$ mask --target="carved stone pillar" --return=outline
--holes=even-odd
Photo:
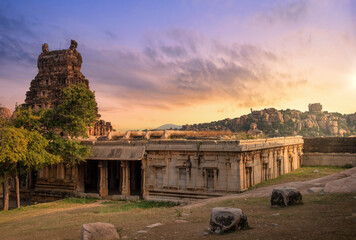
[[[215,168],[213,169],[214,175],[214,190],[216,190],[217,184],[217,169]]]
[[[130,173],[129,162],[127,161],[122,161],[121,164],[123,172],[122,192],[122,195],[126,196],[130,196]]]
[[[143,198],[144,198],[149,195],[148,192],[147,188],[146,187],[146,180],[147,164],[147,159],[143,158],[145,159],[142,159],[142,184]]]
[[[205,191],[209,190],[208,189],[208,178],[206,169],[203,170],[204,174],[204,176],[205,180],[204,178],[205,184]]]
[[[108,176],[107,161],[99,161],[98,167],[99,167],[100,174],[99,179],[99,195],[102,196],[107,196],[108,194]]]

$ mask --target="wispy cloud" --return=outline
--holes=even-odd
[[[307,1],[303,0],[286,0],[282,1],[279,1],[275,3],[273,7],[265,10],[265,11],[257,13],[253,18],[253,21],[260,24],[267,24],[271,25],[280,24],[294,24],[299,21],[305,17],[308,11],[308,5]]]
[[[89,65],[88,76],[99,81],[95,83],[99,88],[105,88],[106,94],[110,94],[113,100],[112,105],[124,102],[126,106],[139,105],[148,108],[155,108],[168,109],[175,107],[194,105],[204,102],[214,101],[221,98],[235,101],[237,105],[248,107],[264,104],[272,104],[276,101],[286,97],[286,90],[297,89],[301,86],[306,84],[306,80],[302,81],[285,70],[281,72],[275,69],[275,65],[284,65],[282,59],[272,52],[254,45],[236,44],[228,45],[193,32],[188,32],[181,29],[174,29],[148,39],[142,51],[117,50],[101,51],[86,49],[89,58],[85,62]]]

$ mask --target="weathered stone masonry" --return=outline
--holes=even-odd
[[[85,84],[89,89],[89,82],[81,72],[82,58],[81,54],[77,50],[77,43],[75,40],[71,40],[71,45],[68,49],[49,51],[47,42],[42,45],[42,52],[39,56],[37,61],[38,73],[35,78],[31,81],[29,90],[26,94],[25,104],[22,105],[26,107],[31,107],[36,110],[43,108],[52,108],[58,105],[62,100],[62,91],[67,87],[77,84]],[[90,136],[105,136],[113,130],[110,122],[106,122],[103,120],[99,120],[101,116],[98,114],[98,120],[93,127],[87,130]]]
[[[301,137],[280,138],[249,140],[236,141],[188,140],[129,140],[85,142],[93,149],[93,155],[83,165],[67,167],[62,164],[46,168],[39,172],[36,188],[36,192],[46,196],[55,195],[89,196],[93,194],[104,197],[109,195],[119,198],[129,198],[133,196],[138,196],[146,199],[179,198],[202,198],[218,196],[229,193],[236,193],[244,191],[250,187],[264,181],[292,171],[300,167],[300,159],[302,151],[303,141]]]
[[[356,137],[322,137],[318,138],[304,138],[305,143],[304,145],[302,161],[303,165],[308,166],[322,165],[327,166],[342,166],[349,165],[356,166]]]

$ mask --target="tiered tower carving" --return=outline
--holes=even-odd
[[[89,88],[89,82],[81,72],[82,56],[77,50],[78,43],[72,39],[69,49],[49,51],[47,42],[42,45],[42,53],[39,55],[37,63],[38,69],[38,73],[35,78],[31,82],[29,91],[27,92],[24,107],[31,107],[35,110],[42,108],[51,108],[57,106],[62,100],[62,93],[63,89],[71,85],[83,83]],[[111,123],[100,120],[100,114],[98,114],[98,120],[93,127],[89,128],[88,132],[90,136],[103,136],[112,131]]]
[[[47,42],[42,45],[42,52],[38,58],[37,64],[39,72],[31,82],[30,89],[26,94],[25,106],[30,106],[35,109],[42,108],[50,108],[56,106],[60,103],[63,89],[73,84],[83,83],[89,87],[89,82],[81,72],[82,56],[77,50],[77,43],[75,40],[71,40],[71,44],[69,49],[61,50],[49,51]]]

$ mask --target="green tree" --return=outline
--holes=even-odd
[[[39,169],[46,165],[54,164],[59,162],[60,158],[47,152],[46,148],[48,144],[48,140],[46,139],[36,131],[30,131],[23,128],[17,128],[13,126],[7,125],[0,128],[0,163],[1,175],[4,180],[4,202],[3,209],[8,211],[9,203],[9,179],[11,175],[15,181],[17,202],[17,207],[20,207],[19,179],[18,175],[22,172],[26,172],[31,169]]]
[[[94,93],[88,89],[86,85],[82,84],[78,84],[69,87],[63,90],[63,100],[52,112],[48,111],[46,115],[47,115],[49,121],[48,122],[53,124],[52,128],[54,127],[60,129],[63,133],[68,135],[72,137],[87,137],[87,133],[88,127],[92,126],[97,119],[97,105]]]
[[[39,169],[47,165],[57,164],[62,161],[68,164],[78,164],[90,155],[90,148],[81,144],[77,137],[86,137],[88,128],[94,124],[97,119],[97,106],[94,93],[90,91],[86,85],[82,84],[78,84],[69,87],[63,90],[63,98],[61,103],[53,109],[42,109],[38,111],[34,111],[30,108],[16,107],[15,117],[9,122],[0,122],[0,173],[4,178],[4,198],[7,202],[4,206],[4,209],[8,209],[8,185],[9,176],[12,175],[16,182],[17,206],[20,207],[19,188],[19,174],[33,169]]]

